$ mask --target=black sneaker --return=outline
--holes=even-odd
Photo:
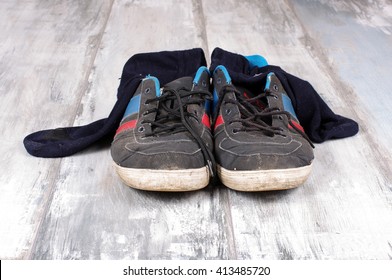
[[[212,153],[213,145],[210,127],[209,106],[212,95],[209,91],[210,79],[209,70],[205,67],[200,67],[194,78],[190,77],[180,78],[165,85],[161,89],[157,78],[149,76],[142,81],[130,102],[114,138],[111,149],[111,153],[117,171],[122,180],[128,185],[138,189],[158,191],[188,191],[200,189],[208,185],[211,174],[214,167],[214,161]]]
[[[311,142],[300,125],[293,108],[291,101],[279,80],[274,73],[269,73],[265,79],[265,88],[257,92],[252,92],[244,88],[232,85],[230,76],[225,66],[218,66],[213,73],[214,97],[214,124],[215,156],[217,163],[219,176],[223,184],[232,189],[243,191],[256,191],[279,190],[293,188],[302,184],[309,176],[314,155]]]

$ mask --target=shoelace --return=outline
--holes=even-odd
[[[215,177],[216,163],[211,151],[207,148],[206,144],[198,133],[193,128],[189,121],[192,118],[199,119],[195,111],[194,113],[187,112],[187,105],[196,104],[202,107],[204,100],[212,100],[212,94],[209,92],[200,90],[196,91],[192,91],[189,88],[183,87],[176,90],[172,89],[163,89],[162,95],[158,97],[146,100],[146,104],[153,102],[158,101],[158,107],[144,112],[144,115],[155,113],[157,114],[154,121],[150,122],[143,122],[151,124],[151,133],[146,133],[145,137],[164,135],[169,133],[172,134],[186,131],[190,133],[192,137],[196,140],[202,152],[205,162],[208,167],[211,177]]]
[[[263,131],[268,136],[280,135],[285,136],[284,129],[280,127],[272,126],[271,116],[284,115],[288,117],[288,122],[292,128],[307,140],[313,148],[315,147],[307,135],[293,124],[290,112],[284,111],[277,107],[260,108],[260,100],[269,96],[278,97],[268,90],[252,98],[246,98],[243,93],[236,89],[231,85],[227,85],[223,87],[218,95],[223,97],[228,92],[232,92],[236,95],[236,100],[229,99],[224,101],[222,97],[219,100],[217,113],[222,103],[222,102],[235,104],[239,109],[241,117],[230,121],[230,125],[232,123],[238,122],[242,124],[241,128],[234,131],[234,132],[245,131]],[[215,123],[217,115],[213,118]]]

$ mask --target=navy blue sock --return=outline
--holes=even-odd
[[[322,99],[309,82],[305,81],[286,72],[277,66],[267,65],[255,65],[254,61],[244,56],[226,51],[217,47],[212,53],[210,70],[211,74],[218,65],[222,65],[226,67],[234,84],[252,90],[259,91],[264,88],[265,78],[269,72],[274,72],[277,76],[291,99],[299,120],[305,131],[311,140],[317,143],[330,139],[334,139],[343,138],[355,135],[358,131],[358,124],[354,120],[335,114]],[[263,63],[267,61],[259,60]]]
[[[170,51],[136,54],[129,59],[124,66],[117,94],[117,101],[108,117],[83,126],[52,129],[35,132],[25,137],[23,142],[26,149],[33,156],[49,158],[68,156],[80,151],[107,137],[112,137],[117,129],[122,117],[129,102],[142,79],[149,75],[157,77],[162,85],[181,77],[186,76],[193,76],[200,66],[206,66],[206,62],[203,50],[199,48],[180,51]]]

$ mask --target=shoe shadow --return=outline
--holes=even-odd
[[[202,189],[193,191],[181,192],[163,192],[149,191],[133,189],[134,191],[148,199],[156,199],[167,202],[176,201],[184,201],[192,199],[199,199],[205,197],[222,196],[222,194],[227,194],[231,197],[240,197],[247,200],[259,201],[266,202],[270,202],[290,196],[297,192],[298,188],[282,190],[252,192],[238,191],[228,188],[219,182],[217,183],[211,183],[206,187]]]
[[[239,196],[242,198],[251,200],[255,201],[268,202],[276,201],[276,200],[285,198],[286,197],[291,196],[297,192],[298,188],[289,189],[283,190],[263,191],[249,192],[238,191],[227,188],[229,192],[230,196]],[[225,188],[225,186],[222,187]]]
[[[152,191],[133,189],[133,191],[137,192],[139,196],[140,195],[148,199],[155,199],[160,200],[166,202],[176,201],[180,201],[194,199],[199,197],[215,195],[215,194],[218,190],[217,186],[210,184],[209,185],[202,189],[192,191],[176,192],[170,192]]]

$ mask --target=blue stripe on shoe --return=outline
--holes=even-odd
[[[219,100],[219,97],[215,88],[214,87],[213,94],[213,106],[214,112],[211,113],[215,113],[216,109],[217,109],[217,105]]]
[[[140,105],[140,101],[141,97],[140,94],[137,95],[131,98],[130,102],[129,102],[123,117],[123,119],[131,115],[139,112]]]
[[[231,84],[231,78],[226,68],[227,67],[222,66],[224,65],[220,65],[216,67],[214,71],[215,73],[218,69],[221,70],[223,72],[226,79],[226,83],[229,84]]]
[[[298,121],[298,119],[292,104],[291,100],[286,94],[282,94],[282,99],[284,110],[288,112]]]
[[[158,79],[157,78],[153,76],[147,75],[146,78],[143,79],[143,81],[150,79],[154,81],[155,85],[156,95],[158,98],[161,94],[160,87],[160,83]]]
[[[193,83],[194,84],[198,84],[199,81],[201,76],[204,71],[208,73],[209,76],[210,74],[210,73],[207,67],[203,66],[201,66],[198,70],[194,78]]]
[[[282,94],[282,101],[284,109],[284,110],[288,112],[298,121],[298,119],[292,104],[291,100],[287,94],[283,93]],[[275,76],[275,73],[272,72],[267,75],[266,85],[265,86],[265,90],[270,89],[272,76]]]
[[[271,76],[274,75],[276,75],[272,72],[268,74],[267,77],[266,81],[265,90],[270,89],[271,80]]]
[[[138,113],[140,109],[140,105],[141,95],[143,93],[138,93],[138,94],[132,97],[125,111],[123,118],[124,119],[129,116],[133,114]],[[156,96],[158,97],[161,95],[159,82],[157,78],[149,75],[147,77],[143,79],[141,83],[143,83],[147,80],[153,80],[155,84]]]

